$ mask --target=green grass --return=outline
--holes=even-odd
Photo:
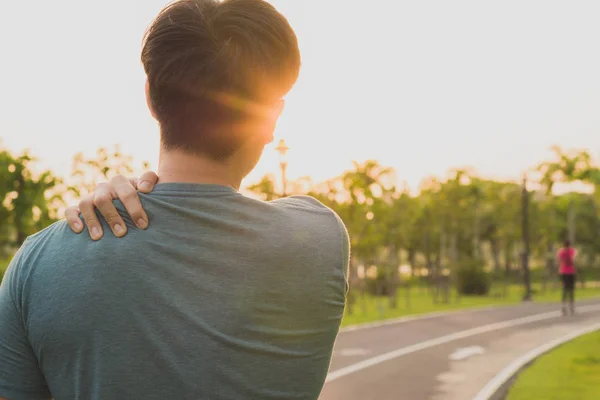
[[[533,399],[554,400],[572,399],[577,400],[595,400],[600,399],[600,332],[596,332],[574,340],[541,357],[536,361],[518,377],[515,385],[511,388],[507,400],[529,400]]]
[[[353,308],[353,313],[349,314],[348,306],[341,326],[347,326],[412,315],[481,307],[497,305],[512,305],[521,303],[523,291],[520,285],[511,285],[506,298],[491,295],[487,296],[463,296],[458,301],[453,293],[449,304],[434,304],[431,296],[424,287],[415,287],[410,290],[410,306],[407,306],[405,289],[400,289],[397,294],[399,306],[395,309],[390,308],[388,297],[367,296],[363,299],[359,293],[355,294],[357,296]],[[559,302],[561,294],[560,289],[554,290],[548,289],[545,293],[541,291],[541,285],[534,284],[534,302]],[[600,297],[600,287],[587,287],[583,289],[578,287],[576,293],[577,299],[583,299],[595,297]]]

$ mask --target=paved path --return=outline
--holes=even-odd
[[[429,400],[471,400],[481,388],[515,358],[549,341],[560,337],[573,330],[600,322],[600,300],[579,302],[579,313],[572,317],[561,317],[556,305],[534,304],[462,312],[394,324],[342,332],[337,341],[329,376],[320,400]]]

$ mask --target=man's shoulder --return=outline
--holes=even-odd
[[[324,214],[328,215],[335,214],[333,210],[315,198],[307,195],[295,195],[288,197],[284,198],[275,200],[270,202],[270,204],[278,207],[287,208],[295,208],[295,209]]]
[[[292,210],[298,212],[298,218],[304,218],[307,213],[315,217],[319,224],[326,223],[326,221],[340,228],[346,236],[347,234],[346,228],[342,220],[336,212],[315,198],[307,195],[295,195],[270,202],[271,205],[279,208]]]
[[[20,247],[10,263],[9,269],[10,275],[15,279],[20,280],[22,277],[30,275],[32,271],[40,262],[49,260],[56,254],[61,254],[61,249],[56,249],[54,242],[61,243],[70,248],[69,240],[66,237],[70,231],[73,236],[77,236],[70,229],[65,221],[59,221],[28,237]],[[47,254],[48,248],[54,248],[53,254]],[[47,245],[51,242],[54,243],[50,246]]]
[[[74,242],[81,240],[81,236],[88,233],[76,234],[71,230],[66,220],[60,220],[28,237],[22,246],[25,253],[31,252],[35,248],[37,253],[42,248],[52,247],[57,252],[63,249],[68,248],[73,246]]]
[[[26,240],[23,246],[31,246],[37,243],[42,242],[50,238],[55,237],[58,235],[63,236],[71,236],[76,237],[77,235],[70,229],[66,220],[62,219],[53,223],[50,225],[34,234],[30,235]]]
[[[305,195],[298,195],[272,201],[270,204],[281,208],[295,211],[295,219],[300,224],[312,223],[314,230],[313,239],[320,242],[326,241],[330,238],[334,240],[332,243],[341,247],[344,262],[346,265],[350,250],[349,235],[346,227],[343,221],[336,212],[318,200],[313,197]]]

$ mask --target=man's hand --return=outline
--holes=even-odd
[[[79,205],[69,207],[66,211],[66,218],[69,225],[74,232],[79,233],[83,231],[84,226],[80,218],[80,214],[85,221],[92,240],[98,240],[102,238],[103,234],[102,226],[96,215],[95,209],[97,208],[108,223],[115,237],[123,237],[127,232],[127,227],[117,210],[112,201],[117,198],[122,202],[137,227],[141,229],[146,229],[149,223],[148,218],[142,206],[137,192],[150,193],[158,181],[158,176],[153,172],[146,172],[137,179],[128,179],[120,175],[113,178],[107,183],[98,184],[95,191],[80,201]]]

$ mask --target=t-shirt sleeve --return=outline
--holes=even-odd
[[[21,299],[22,281],[20,277],[22,273],[23,248],[17,254],[9,266],[0,287],[0,397],[7,398],[11,400],[46,400],[52,398],[26,333],[21,306]]]

